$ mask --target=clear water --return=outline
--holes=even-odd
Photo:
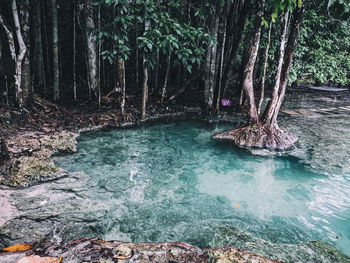
[[[282,116],[282,124],[301,138],[301,146],[289,156],[255,156],[226,144],[213,141],[211,137],[213,133],[231,128],[233,124],[217,124],[209,125],[204,122],[189,121],[170,124],[163,124],[134,129],[100,131],[80,136],[77,153],[55,157],[56,162],[71,173],[82,172],[88,177],[80,188],[83,193],[81,197],[96,206],[93,210],[101,206],[105,213],[90,214],[100,223],[94,235],[109,240],[119,240],[139,242],[184,241],[204,247],[208,246],[218,228],[227,225],[236,227],[257,237],[276,243],[297,243],[316,239],[329,242],[342,250],[345,254],[350,255],[350,174],[349,165],[350,127],[342,116],[340,129],[336,128],[337,118],[322,120],[295,119]]]

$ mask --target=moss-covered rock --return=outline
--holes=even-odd
[[[7,144],[10,160],[8,163],[8,167],[1,168],[0,183],[13,186],[28,186],[40,182],[48,181],[66,176],[67,174],[63,169],[56,167],[56,166],[51,158],[52,154],[59,152],[76,152],[76,139],[79,134],[67,131],[62,131],[56,132],[52,131],[48,133],[32,132],[23,132],[7,138]]]

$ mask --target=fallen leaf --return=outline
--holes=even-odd
[[[26,251],[32,248],[32,245],[28,244],[18,244],[2,249],[4,251],[13,252]]]
[[[62,255],[60,258],[50,257],[31,256],[30,256],[27,256],[16,262],[19,263],[60,263],[63,259]]]

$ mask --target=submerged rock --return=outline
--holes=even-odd
[[[262,239],[254,237],[232,226],[226,226],[219,229],[215,234],[215,236],[210,245],[215,247],[218,246],[233,246],[270,258],[286,262],[294,263],[297,262],[304,262],[306,263],[311,262],[334,263],[338,262],[341,263],[350,263],[350,258],[344,254],[338,249],[330,244],[319,241],[315,241],[303,242],[299,244],[278,244]]]

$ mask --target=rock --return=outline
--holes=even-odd
[[[264,258],[255,254],[249,252],[234,248],[229,248],[225,247],[227,248],[214,248],[208,251],[211,259],[211,262],[220,263],[230,263],[234,262],[241,263],[239,262],[246,263],[244,262],[255,263],[265,263],[280,262],[266,258]]]
[[[98,239],[89,239],[83,238],[61,246],[49,246],[39,247],[33,252],[38,255],[57,258],[62,255],[64,262],[69,262],[73,263],[77,262],[123,262],[127,263],[148,262],[158,263],[173,262],[193,263],[226,262],[244,262],[277,263],[278,261],[268,259],[249,252],[234,248],[217,248],[203,249],[181,242],[167,242],[151,244],[145,243],[138,244],[134,243],[125,243],[117,241],[105,241]]]
[[[63,177],[68,175],[64,170],[57,167],[56,166],[51,158],[52,154],[59,152],[76,152],[76,139],[79,134],[67,131],[60,131],[47,134],[36,132],[25,132],[19,133],[7,139],[7,146],[10,162],[8,166],[1,169],[0,183],[13,186],[29,186],[40,182],[44,182]]]
[[[337,262],[346,263],[350,263],[350,258],[348,257],[335,247],[327,243],[319,241],[314,241],[304,242],[297,244],[285,244],[273,243],[263,239],[257,238],[234,227],[230,226],[220,227],[215,234],[214,238],[210,244],[212,246],[232,246],[258,254],[273,259],[291,263],[298,262],[306,262],[304,263],[312,262],[333,263]]]
[[[25,257],[20,259],[17,263],[59,263],[61,262],[63,258],[48,257],[32,256],[27,256]]]

